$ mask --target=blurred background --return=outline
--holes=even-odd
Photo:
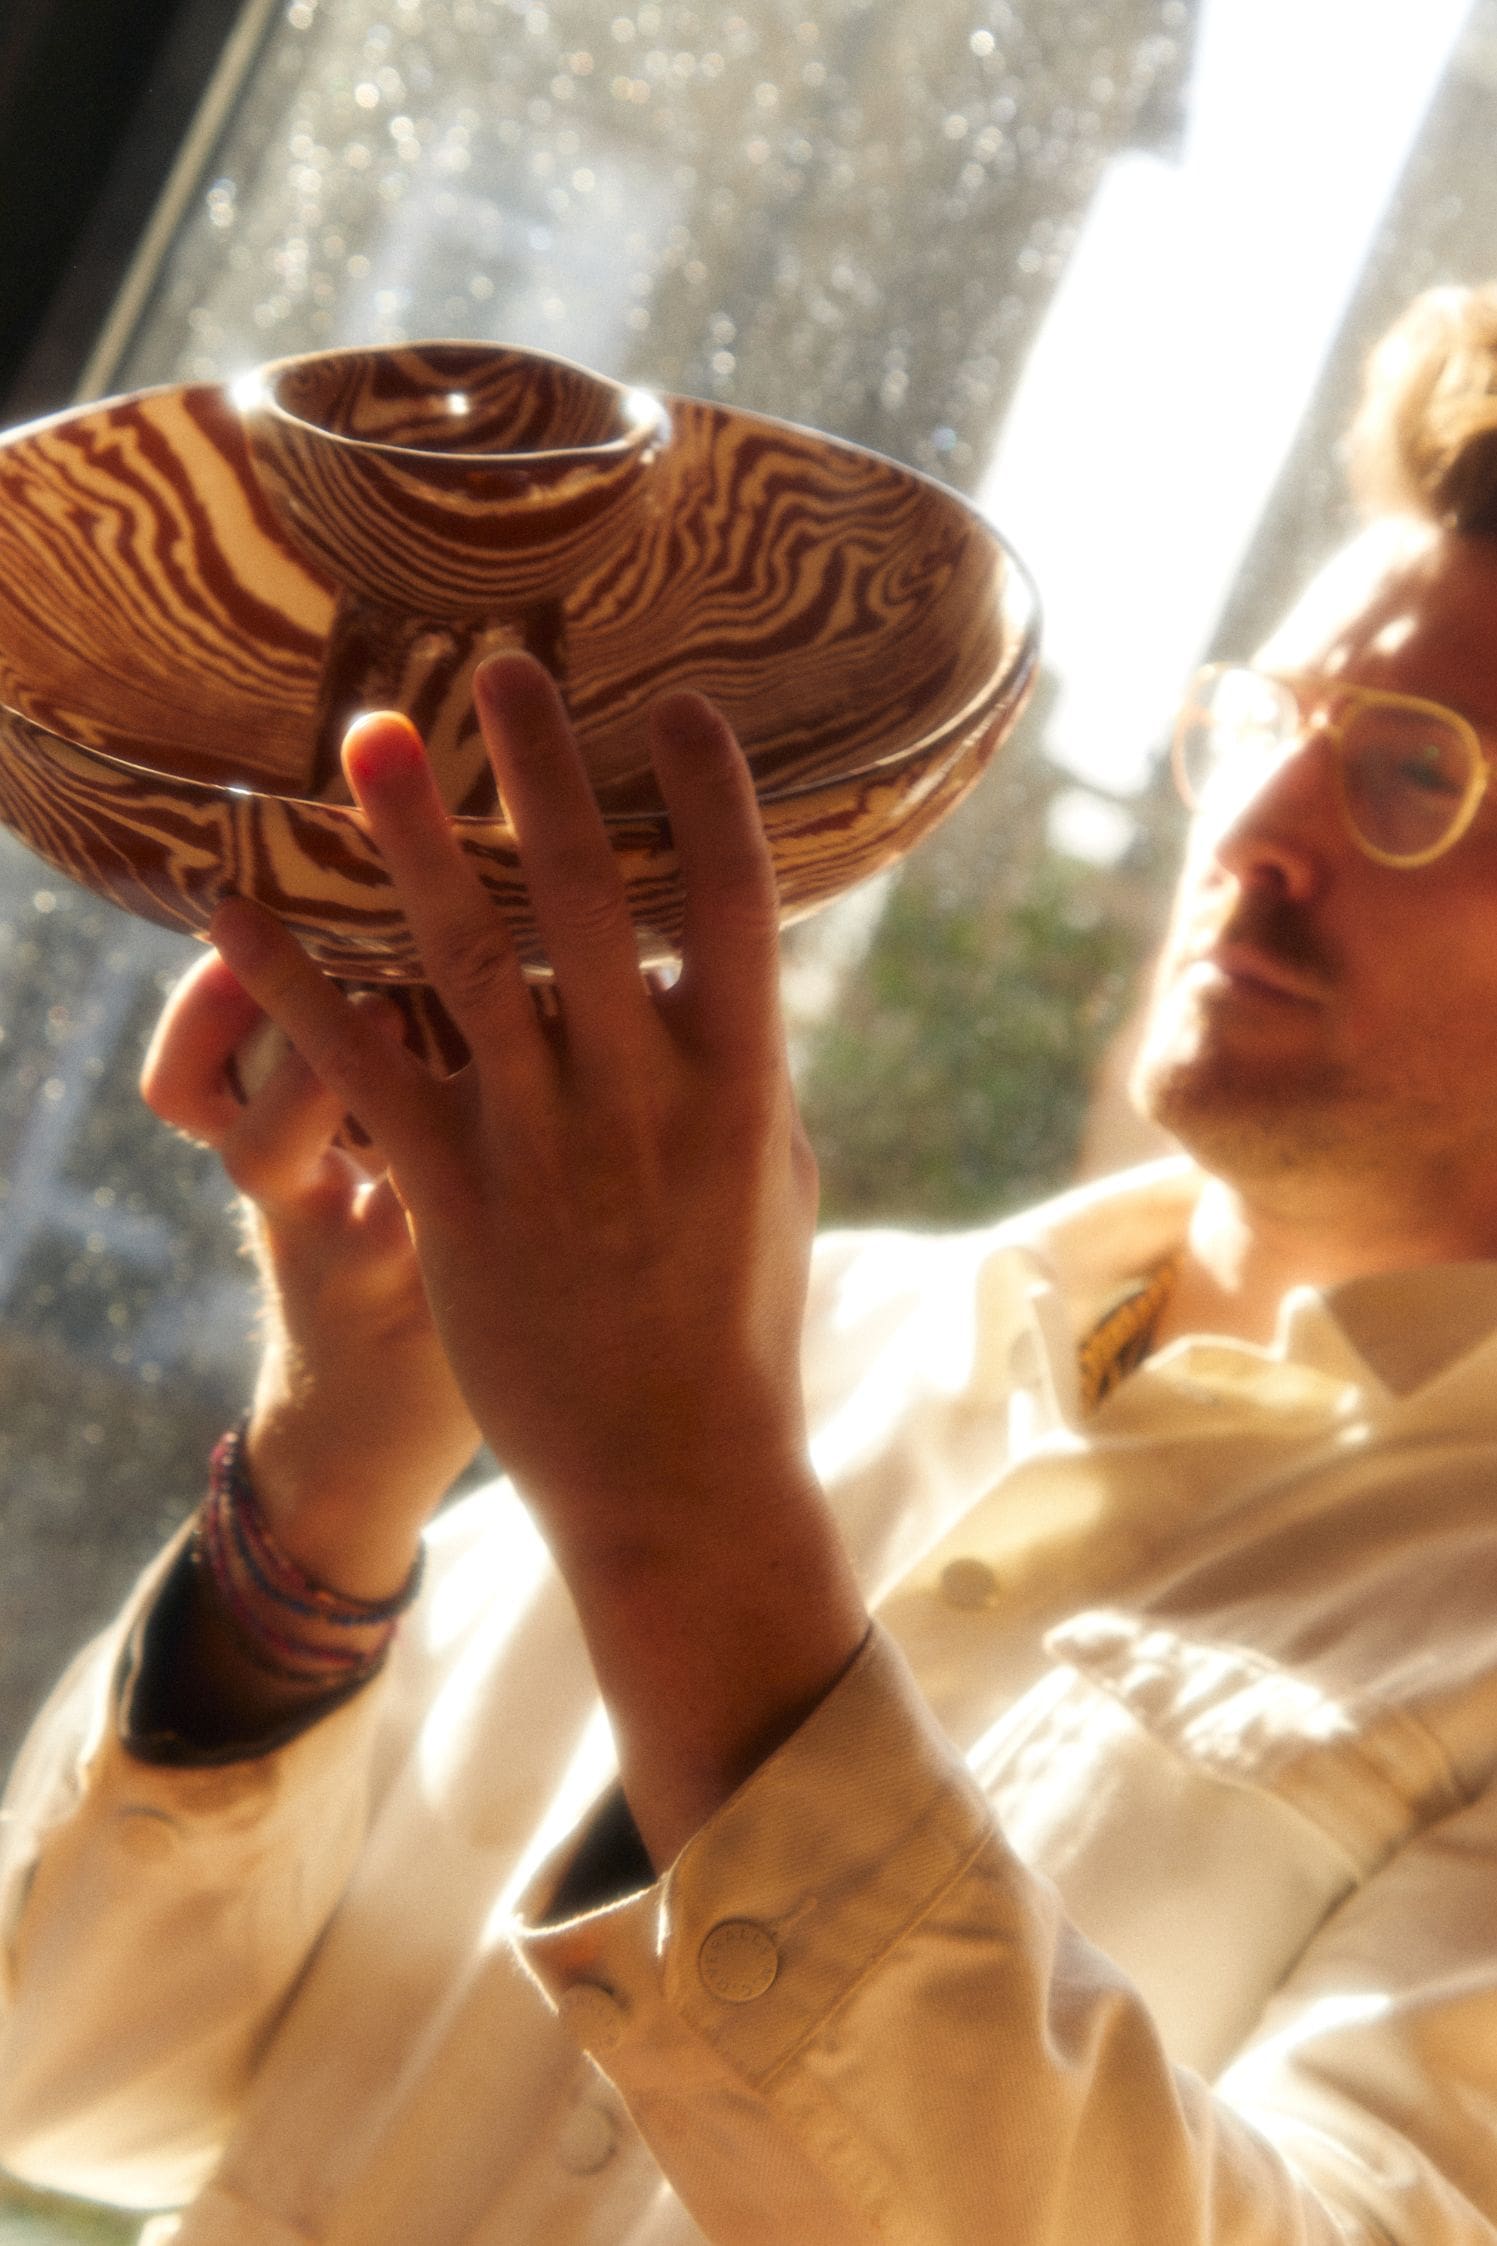
[[[1497,274],[1497,0],[742,0],[98,0],[8,0],[0,29],[0,420],[10,426],[85,399],[159,383],[229,380],[262,359],[325,345],[439,336],[492,338],[561,352],[626,381],[714,398],[832,431],[935,475],[987,507],[1037,575],[1048,618],[1042,681],[1019,735],[967,805],[917,856],[788,939],[785,992],[828,1219],[968,1223],[1154,1150],[1120,1091],[1140,980],[1161,924],[1181,828],[1163,757],[1173,697],[1195,662],[1251,648],[1349,524],[1336,454],[1364,351],[1415,290]],[[0,835],[0,1755],[7,1759],[48,1682],[198,1497],[208,1445],[246,1397],[252,1310],[229,1197],[211,1162],[149,1122],[133,1089],[146,1032],[191,946],[93,903]],[[133,2237],[133,2224],[0,2186],[0,2246]]]

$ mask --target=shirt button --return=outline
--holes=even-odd
[[[698,1968],[703,1984],[713,1996],[732,2003],[748,2003],[765,1993],[776,1979],[779,1967],[778,1948],[772,1936],[761,1926],[749,1920],[729,1920],[714,1927],[705,1938],[699,1951]]]
[[[558,2004],[559,2016],[576,2041],[586,2049],[599,2052],[613,2049],[623,2036],[627,2008],[612,1991],[596,1983],[580,1982],[563,1991]]]
[[[126,1808],[118,1811],[120,1847],[141,1863],[160,1861],[173,1852],[177,1844],[177,1828],[174,1820],[164,1812],[149,1808]]]
[[[939,1582],[940,1595],[944,1602],[957,1609],[973,1611],[984,1609],[996,1603],[1000,1588],[998,1576],[986,1562],[974,1557],[963,1557],[949,1562],[941,1571]]]
[[[560,2163],[572,2175],[592,2175],[605,2167],[616,2149],[618,2132],[614,2118],[606,2108],[594,2102],[584,2102],[577,2105],[567,2117],[558,2133],[557,2152]]]

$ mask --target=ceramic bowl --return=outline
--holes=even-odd
[[[327,751],[327,678],[349,582],[313,552],[227,387],[165,387],[68,412],[0,439],[0,817],[51,865],[147,919],[199,933],[225,894],[247,894],[279,912],[331,972],[350,983],[419,983],[421,967],[375,846]],[[946,489],[886,459],[818,434],[713,404],[672,396],[652,438],[605,423],[581,447],[634,446],[628,529],[549,599],[557,668],[631,900],[644,963],[674,958],[682,919],[676,860],[647,759],[647,708],[662,690],[696,687],[721,705],[747,747],[789,922],[897,860],[972,787],[1020,709],[1037,661],[1037,603],[1022,568],[984,517]],[[504,910],[531,971],[547,972],[503,811],[471,739],[433,757],[464,848]],[[536,644],[533,626],[502,611],[448,621],[464,662],[493,645]],[[381,355],[362,355],[359,398],[382,398]],[[467,395],[483,394],[484,352],[463,345]],[[467,510],[461,476],[434,504],[441,519]],[[377,698],[426,715],[396,676]],[[334,382],[315,411],[342,412]],[[431,345],[416,357],[452,372]],[[494,350],[507,375],[521,354]]]

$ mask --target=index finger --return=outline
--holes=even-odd
[[[263,1011],[218,953],[211,950],[197,960],[171,991],[150,1040],[140,1073],[140,1092],[148,1107],[166,1123],[212,1146],[243,1112],[233,1088],[229,1065],[240,1042],[264,1019]]]

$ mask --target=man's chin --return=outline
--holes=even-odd
[[[1300,1084],[1281,1074],[1266,1082],[1261,1072],[1221,1064],[1151,1065],[1147,1055],[1133,1077],[1132,1095],[1141,1113],[1173,1137],[1208,1172],[1237,1183],[1315,1169],[1330,1159],[1345,1156],[1348,1122],[1343,1107],[1326,1084]]]

